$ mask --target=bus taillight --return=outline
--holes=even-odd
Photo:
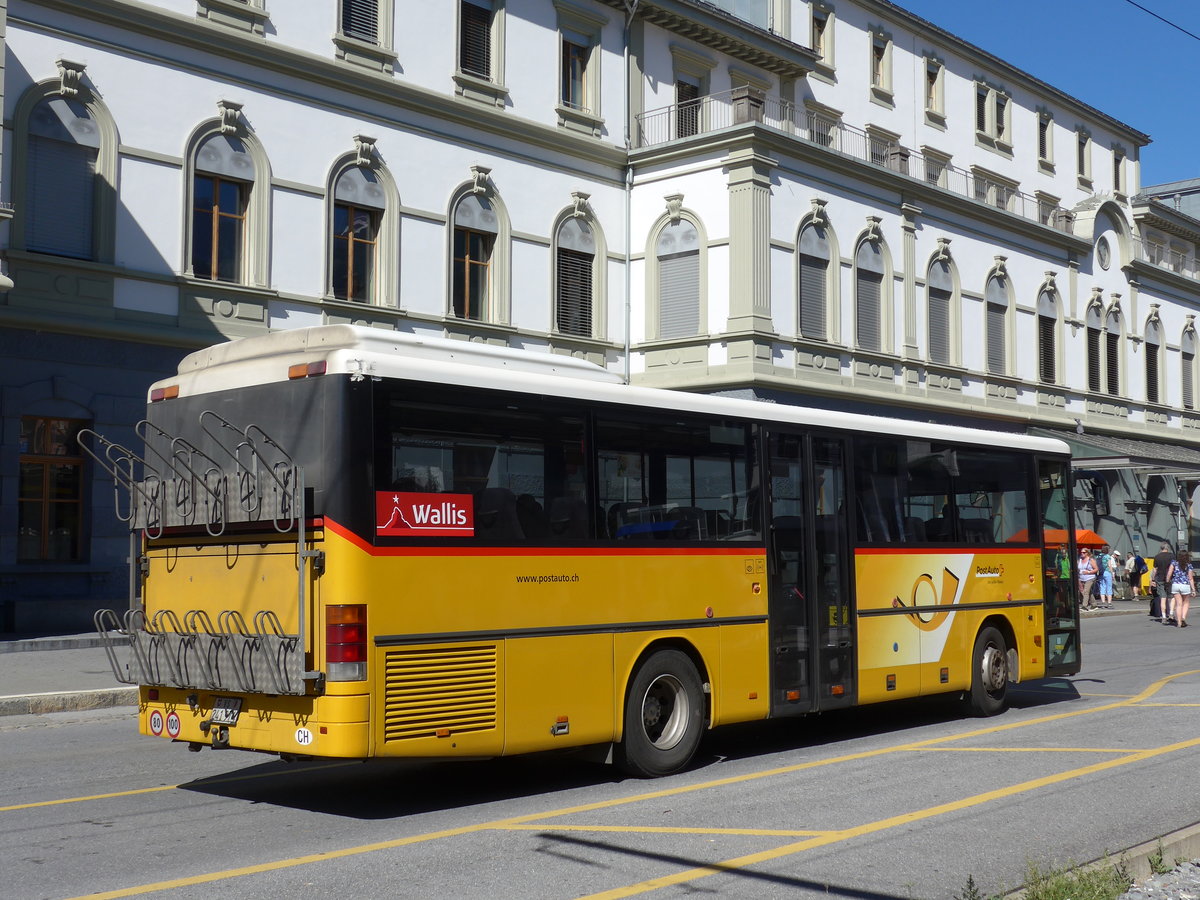
[[[326,608],[326,647],[327,679],[331,681],[361,681],[366,679],[367,640],[366,627],[366,605],[333,605]]]

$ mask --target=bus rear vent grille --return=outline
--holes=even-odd
[[[387,651],[385,661],[384,742],[391,742],[436,736],[439,732],[457,734],[490,730],[496,728],[498,675],[496,645],[431,649]]]

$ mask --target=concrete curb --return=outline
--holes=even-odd
[[[17,715],[36,715],[59,712],[99,709],[121,706],[136,706],[138,701],[138,687],[106,688],[81,691],[53,692],[25,695],[0,696],[0,716]]]
[[[1122,863],[1136,880],[1142,881],[1154,874],[1151,868],[1150,858],[1161,856],[1161,864],[1173,869],[1176,859],[1192,860],[1200,858],[1200,823],[1196,823],[1122,851],[1110,852],[1101,858],[1077,867],[1075,871],[1086,871]],[[1004,900],[1024,900],[1026,893],[1025,888],[1004,896]]]
[[[0,653],[97,648],[105,646],[106,640],[98,635],[91,636],[72,636],[0,640]],[[115,638],[112,643],[119,643],[120,638]]]

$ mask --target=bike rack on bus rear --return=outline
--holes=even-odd
[[[320,673],[304,671],[303,637],[306,626],[308,562],[319,554],[306,548],[303,473],[291,456],[256,423],[240,429],[209,409],[199,415],[199,427],[231,465],[224,467],[193,443],[142,419],[133,429],[147,449],[143,456],[86,428],[79,435],[80,447],[114,479],[114,505],[119,519],[130,525],[129,609],[122,615],[111,609],[98,610],[93,619],[115,677],[123,683],[215,691],[302,695],[321,688]],[[214,619],[207,610],[193,609],[180,613],[163,608],[147,619],[139,589],[149,563],[138,546],[142,536],[157,540],[167,528],[203,526],[209,537],[221,537],[230,523],[269,523],[281,534],[296,530],[297,634],[287,633],[276,611],[262,608],[251,615],[251,625],[239,609],[220,610]],[[230,502],[229,485],[237,485],[236,502]]]

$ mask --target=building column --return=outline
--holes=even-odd
[[[750,145],[730,153],[725,162],[728,172],[730,235],[730,267],[728,332],[775,334],[771,316],[770,235],[771,172],[778,162],[760,154]]]
[[[910,360],[920,359],[920,350],[917,335],[917,297],[915,273],[916,269],[916,239],[917,217],[922,213],[922,209],[908,202],[901,205],[903,237],[903,252],[904,333],[903,358]]]

